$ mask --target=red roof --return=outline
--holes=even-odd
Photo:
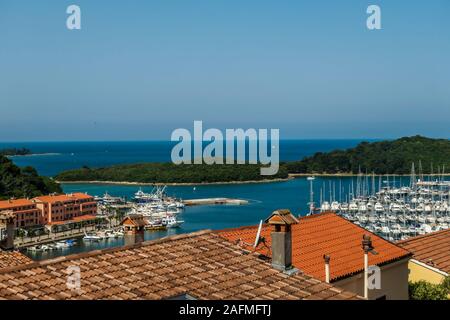
[[[72,194],[53,195],[41,196],[37,197],[34,199],[44,202],[52,203],[59,202],[73,201],[77,200],[88,199],[93,199],[93,197],[87,194],[83,193],[74,193]]]
[[[299,218],[299,224],[292,224],[292,257],[293,265],[307,274],[319,279],[325,280],[324,254],[329,255],[331,259],[330,264],[330,279],[335,280],[363,271],[363,259],[362,238],[364,234],[370,235],[377,255],[369,254],[369,265],[380,265],[406,257],[411,256],[410,252],[364,229],[333,213],[322,213],[306,217]],[[253,244],[256,236],[257,226],[252,226],[218,231],[221,236],[231,241],[241,241],[248,245]],[[270,233],[270,226],[264,225],[262,229],[261,236],[265,238],[266,245],[260,244],[257,249],[259,253],[270,256],[270,245],[271,240]]]
[[[450,273],[450,229],[440,231],[431,233],[424,235],[411,238],[398,242],[398,245],[412,252],[413,254],[413,258],[447,273]]]
[[[0,210],[3,210],[18,207],[34,205],[34,203],[32,200],[26,199],[10,199],[12,200],[8,200],[0,201]]]
[[[17,251],[4,251],[0,250],[0,269],[5,268],[23,265],[24,264],[28,264],[33,262],[31,259],[21,253]]]
[[[65,299],[94,300],[115,300],[168,299],[188,295],[198,299],[248,300],[252,299],[267,300],[297,300],[301,299],[316,300],[350,300],[362,299],[355,294],[335,287],[300,273],[289,276],[280,271],[273,269],[269,263],[254,254],[246,254],[235,245],[216,234],[206,231],[184,234],[137,244],[87,252],[0,269],[0,299],[17,300],[60,300]],[[67,285],[67,266],[78,266],[81,272],[81,288],[77,291]]]

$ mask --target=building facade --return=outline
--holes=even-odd
[[[0,201],[0,211],[5,210],[9,210],[13,211],[16,217],[16,228],[24,228],[42,225],[50,224],[54,222],[68,221],[80,216],[89,215],[95,215],[97,212],[97,203],[93,197],[87,194],[81,193],[72,193],[74,194],[52,195],[42,196],[31,199],[13,199]]]
[[[0,211],[7,210],[13,211],[16,217],[15,223],[16,228],[24,228],[33,226],[41,224],[41,211],[38,209],[34,200],[26,199],[9,199],[11,200],[0,201]]]
[[[42,224],[71,220],[76,217],[84,215],[95,215],[97,211],[97,203],[92,196],[82,193],[74,193],[72,194],[43,196],[34,198],[37,207],[42,213]]]
[[[410,238],[406,240],[398,242],[398,245],[412,252],[413,256],[409,263],[409,281],[411,282],[426,281],[433,284],[440,284],[444,279],[450,275],[450,229],[444,230]]]

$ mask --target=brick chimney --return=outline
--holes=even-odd
[[[0,241],[0,245],[3,249],[8,250],[13,250],[14,248],[14,244],[15,222],[15,215],[13,211],[9,210],[8,211],[4,211],[0,212],[0,230],[2,227],[2,225],[5,229],[5,233],[0,235],[1,236]]]
[[[271,244],[272,266],[274,268],[289,274],[294,274],[299,271],[292,266],[292,238],[291,225],[298,223],[297,218],[287,209],[279,209],[281,210],[274,211],[271,216],[264,221],[271,226]]]

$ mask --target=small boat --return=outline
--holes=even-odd
[[[93,234],[89,234],[85,233],[85,237],[84,235],[83,240],[88,241],[98,241],[102,239],[100,236]]]
[[[67,248],[73,246],[75,244],[75,240],[71,239],[67,240],[57,241],[55,244],[56,248],[59,249]]]
[[[377,202],[374,207],[376,212],[379,213],[383,212],[384,210],[384,208],[382,204],[378,202]]]
[[[51,243],[47,245],[47,247],[49,251],[58,249],[58,248],[56,244],[57,243]]]
[[[180,225],[185,222],[181,220],[176,220],[175,217],[171,216],[166,216],[168,217],[163,218],[161,222],[162,225],[168,228],[176,228],[180,226]]]
[[[66,246],[66,241],[57,241],[55,244],[58,249],[66,248],[67,244]]]
[[[40,245],[35,245],[37,246],[32,246],[27,248],[27,251],[35,252],[39,252],[43,251],[42,246]]]
[[[123,235],[125,234],[121,231],[116,231],[113,233],[116,238],[121,237],[125,236]]]

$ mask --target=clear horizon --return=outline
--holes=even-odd
[[[0,53],[0,142],[168,141],[172,131],[178,128],[192,129],[193,120],[202,120],[207,128],[278,128],[281,140],[339,139],[373,140],[392,139],[419,134],[428,137],[449,139],[448,120],[450,116],[450,40],[449,0],[433,0],[428,2],[355,0],[343,3],[334,1],[216,1],[196,0],[168,2],[164,0],[103,3],[84,0],[68,1],[19,1],[5,0],[0,3],[0,38],[2,42]],[[81,6],[82,30],[67,30],[66,25],[66,8],[73,3]],[[371,4],[379,4],[382,14],[382,30],[371,31],[366,28],[367,8]]]

